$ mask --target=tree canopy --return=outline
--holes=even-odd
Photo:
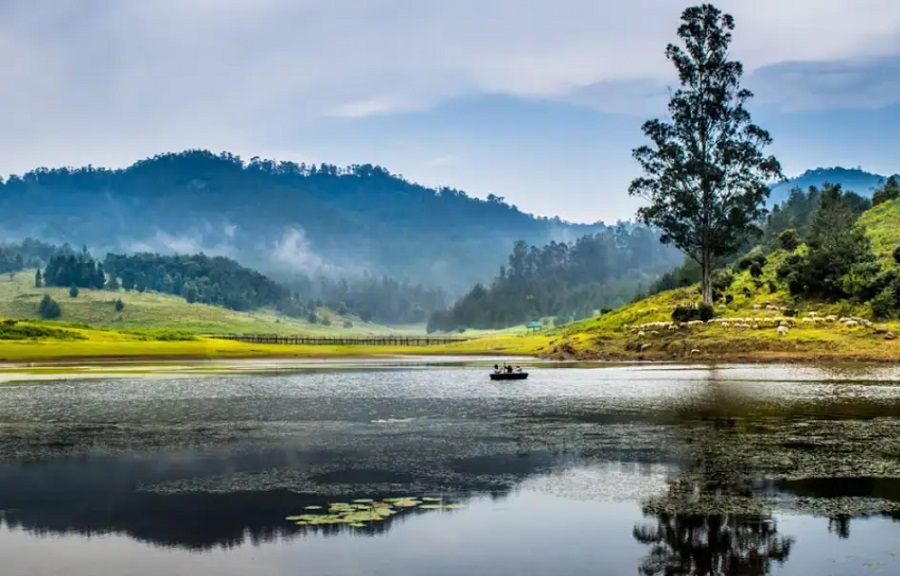
[[[661,241],[674,245],[700,265],[703,303],[712,304],[710,274],[719,259],[738,250],[749,235],[759,233],[758,223],[764,214],[764,202],[770,192],[768,182],[781,176],[780,164],[773,156],[764,156],[763,149],[773,141],[768,132],[753,124],[745,105],[753,94],[740,86],[743,65],[727,57],[735,20],[710,3],[685,9],[677,34],[684,46],[668,45],[666,55],[677,70],[681,85],[673,94],[669,103],[670,122],[656,119],[644,123],[642,130],[652,143],[634,149],[634,156],[645,174],[632,182],[628,193],[647,199],[648,205],[639,209],[638,219],[662,231]]]

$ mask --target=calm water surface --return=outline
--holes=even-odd
[[[369,363],[356,365],[246,366],[226,373],[77,378],[0,384],[0,572],[3,576],[212,575],[511,575],[550,574],[843,575],[900,574],[900,369],[713,366],[532,367],[527,382],[490,382],[482,366]],[[403,496],[430,497],[465,506],[456,510],[411,508],[367,527],[295,525],[284,517],[309,513],[304,507]]]

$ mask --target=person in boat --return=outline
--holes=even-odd
[[[521,367],[519,366],[516,367],[516,372],[518,373],[522,373],[523,371]]]
[[[500,373],[500,369],[498,365],[496,363],[494,366],[494,371],[492,371],[496,374]]]

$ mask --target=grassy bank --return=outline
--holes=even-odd
[[[478,354],[521,355],[534,354],[536,345],[546,343],[546,339],[532,337],[526,338],[509,335],[434,346],[354,345],[301,345],[259,344],[217,339],[181,332],[157,329],[149,330],[123,331],[56,322],[36,321],[7,321],[0,321],[0,362],[121,359],[136,359],[269,358],[308,358],[443,354],[474,355]]]
[[[76,298],[70,298],[68,288],[35,288],[32,273],[20,272],[12,278],[6,275],[0,276],[0,317],[23,320],[37,320],[39,302],[47,293],[60,304],[62,313],[58,321],[119,330],[136,331],[171,330],[199,334],[208,333],[235,333],[302,334],[312,336],[351,336],[424,333],[424,326],[391,327],[363,322],[357,317],[341,316],[323,308],[316,313],[329,321],[329,325],[292,318],[270,311],[239,312],[220,307],[197,303],[189,303],[182,298],[166,294],[82,289]],[[120,311],[116,311],[116,299],[121,299],[125,307]],[[352,327],[344,327],[345,322],[350,322]]]

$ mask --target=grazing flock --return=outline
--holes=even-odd
[[[740,330],[775,330],[779,336],[784,337],[798,325],[811,327],[820,325],[841,326],[848,328],[864,327],[868,328],[872,327],[872,322],[866,319],[854,316],[842,317],[835,315],[822,316],[815,312],[809,312],[801,318],[783,315],[786,309],[772,304],[764,305],[753,305],[755,315],[751,317],[714,318],[707,321],[695,320],[686,322],[664,321],[652,322],[635,325],[624,324],[622,329],[640,337],[660,335],[662,331],[673,332],[681,330],[689,330],[700,326],[717,325],[727,329]],[[658,308],[652,308],[650,312],[659,312]],[[888,336],[892,334],[885,331]]]

